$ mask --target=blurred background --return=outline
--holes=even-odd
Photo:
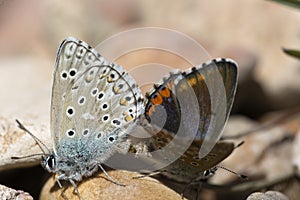
[[[162,1],[139,1],[135,0],[109,1],[90,1],[86,2],[76,1],[36,1],[32,0],[24,1],[2,0],[0,6],[0,95],[0,110],[3,115],[13,115],[23,112],[28,112],[39,117],[43,115],[48,116],[51,78],[58,45],[68,36],[72,36],[87,42],[90,46],[95,46],[107,38],[122,31],[133,28],[150,26],[174,29],[190,36],[202,45],[212,57],[230,57],[236,59],[240,66],[240,82],[251,76],[256,85],[253,89],[248,85],[247,93],[252,92],[246,97],[242,97],[243,102],[239,102],[238,112],[245,112],[253,117],[258,116],[262,110],[282,108],[298,103],[299,97],[299,64],[296,60],[285,55],[282,51],[282,47],[296,48],[300,41],[299,13],[295,9],[283,6],[272,2],[260,0],[246,0],[241,2],[237,0],[219,1],[182,1],[178,0]],[[259,108],[255,111],[244,106],[245,101]],[[169,66],[174,67],[171,61]],[[268,96],[262,96],[261,92]],[[262,100],[261,104],[256,102]],[[267,101],[272,98],[272,102]]]
[[[20,118],[34,123],[49,124],[49,111],[52,74],[56,55],[59,44],[68,36],[72,36],[87,42],[90,46],[95,46],[107,38],[122,31],[142,27],[158,27],[174,29],[190,36],[202,45],[212,57],[229,57],[235,59],[239,65],[239,83],[237,95],[232,113],[257,123],[266,120],[270,114],[290,109],[295,110],[300,101],[300,61],[283,53],[282,47],[295,48],[300,48],[300,10],[272,2],[260,0],[229,0],[225,1],[213,0],[208,1],[154,0],[149,1],[129,0],[118,0],[107,1],[101,0],[79,1],[67,0],[63,1],[55,0],[50,1],[42,0],[38,1],[34,0],[21,1],[13,0],[0,0],[0,116],[10,118]],[[168,63],[170,67],[183,68],[187,66],[180,66],[176,60],[169,59]],[[129,60],[119,62],[126,70],[130,64],[137,61]],[[230,131],[237,133],[241,124],[238,120]],[[292,131],[298,130],[298,120],[295,121]],[[161,59],[162,54],[155,54],[156,59]],[[139,59],[138,55],[133,59]]]

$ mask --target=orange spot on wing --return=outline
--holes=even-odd
[[[203,81],[205,81],[205,77],[203,75],[199,74],[197,76],[198,80]]]
[[[188,81],[190,85],[194,85],[198,83],[197,82],[196,78],[193,77],[193,78],[188,79]]]
[[[159,95],[157,95],[151,99],[152,104],[157,105],[158,105],[162,104],[163,100],[163,98]]]
[[[127,102],[124,98],[120,100],[120,104],[123,105],[127,106],[128,104],[128,100]]]
[[[131,115],[127,115],[125,118],[125,119],[127,122],[133,120],[133,117]]]
[[[163,89],[159,91],[159,94],[163,97],[170,97],[171,92],[170,92],[169,88],[163,88]]]

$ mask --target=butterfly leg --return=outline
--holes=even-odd
[[[78,194],[79,199],[82,200],[82,199],[78,190],[78,188],[76,184],[72,178],[73,177],[68,177],[64,174],[62,174],[58,176],[56,180],[57,183],[60,188],[62,188],[62,186],[60,180],[68,180],[74,188],[74,191],[72,192],[76,193],[77,196]],[[66,188],[65,187],[61,194],[64,198],[65,197],[64,193],[65,193]]]
[[[72,179],[76,176],[74,175],[72,176],[67,177],[68,181],[70,182],[74,189],[73,192],[74,193],[77,195],[78,195],[79,199],[82,200],[81,196],[80,195],[78,188],[74,180]]]
[[[69,180],[69,181],[72,185],[74,187],[73,194],[74,192],[77,196],[78,194],[79,199],[82,200],[82,199],[79,192],[78,188],[74,180],[70,179]]]
[[[61,184],[60,180],[69,180],[69,176],[68,178],[65,174],[61,174],[57,177],[56,181],[60,188],[62,188],[62,184]]]
[[[201,192],[203,182],[207,181],[208,179],[209,178],[215,174],[215,172],[217,169],[218,168],[214,167],[213,168],[206,170],[200,176],[195,178],[195,179],[190,180],[190,182],[186,184],[181,194],[182,199],[184,198],[184,194],[187,190],[189,187],[192,191],[194,189],[193,186],[196,186],[196,200],[200,199],[199,198],[200,190]]]
[[[214,167],[204,171],[203,174],[196,178],[190,181],[184,188],[181,194],[181,197],[184,198],[184,194],[188,188],[192,188],[194,184],[197,188],[196,196],[196,200],[198,200],[200,197],[200,195],[199,195],[202,188],[203,182],[206,182],[209,178],[213,176],[217,170],[217,167]]]
[[[72,185],[74,188],[74,192],[79,195],[78,187],[77,186],[75,182],[73,181],[75,180],[69,179],[69,181]]]
[[[122,186],[126,186],[123,184],[119,183],[110,176],[109,176],[105,170],[101,165],[102,164],[98,164],[99,167],[110,181],[117,185]]]
[[[75,182],[72,178],[74,177],[71,176],[69,177],[64,174],[59,175],[56,180],[56,181],[61,189],[62,187],[62,186],[60,182],[60,180],[68,180],[74,188],[74,191],[73,192],[78,195],[80,200],[82,199],[78,190],[78,188]],[[63,194],[65,191],[65,189],[62,193],[63,196],[65,194]]]
[[[60,182],[60,180],[59,176],[56,180],[57,183],[60,188],[62,188],[62,186]]]

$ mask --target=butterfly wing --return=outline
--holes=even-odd
[[[199,150],[204,142],[199,140],[192,143],[192,144],[184,154],[178,159],[171,164],[167,166],[160,170],[161,174],[165,176],[170,179],[174,180],[178,182],[183,182],[190,183],[199,180],[203,179],[207,179],[207,176],[205,175],[205,171],[211,169],[217,165],[231,154],[234,149],[234,144],[231,142],[217,142],[208,154],[201,158],[199,156]]]
[[[215,166],[225,159],[226,158],[233,152],[234,148],[234,143],[230,142],[221,141],[216,143],[209,153],[205,156],[201,158],[197,155],[202,145],[202,141],[195,141],[190,147],[183,155],[180,159],[181,162],[189,163],[190,165],[203,171],[207,170]]]
[[[230,59],[216,59],[201,66],[197,71],[204,77],[204,81],[208,89],[208,93],[202,95],[209,95],[210,99],[210,110],[208,110],[210,120],[209,125],[204,120],[200,120],[199,127],[199,133],[200,139],[204,140],[199,152],[199,157],[203,157],[209,153],[216,143],[220,138],[225,125],[228,119],[232,106],[236,90],[237,82],[237,63]],[[202,102],[202,103],[206,104],[206,101]]]
[[[56,61],[53,81],[51,107],[51,129],[54,142],[54,152],[56,152],[61,141],[79,141],[92,142],[96,140],[102,140],[95,143],[103,146],[102,150],[92,145],[93,151],[101,152],[110,151],[109,147],[121,140],[128,134],[130,127],[133,127],[135,119],[140,115],[143,109],[141,93],[133,78],[126,73],[119,65],[105,61],[103,57],[100,56],[98,52],[85,43],[74,38],[68,38],[62,42],[59,49]],[[105,155],[101,158],[105,161]]]
[[[235,62],[229,59],[215,59],[186,71],[182,73],[179,72],[171,74],[168,78],[164,78],[159,84],[155,85],[150,93],[146,95],[145,110],[145,117],[152,126],[162,127],[163,131],[175,136],[183,132],[185,133],[184,137],[190,137],[189,144],[194,140],[203,140],[200,152],[200,158],[208,154],[220,137],[224,126],[228,118],[232,105],[237,83],[237,66]],[[162,112],[162,107],[165,111]],[[161,121],[164,121],[163,126]]]

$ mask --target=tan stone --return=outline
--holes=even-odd
[[[5,186],[1,185],[0,186],[0,199],[7,200],[33,200],[33,197],[29,194],[26,192],[19,190],[15,190]]]
[[[283,194],[277,191],[268,191],[264,193],[258,192],[253,193],[246,199],[249,200],[262,200],[260,199],[267,200],[288,200],[288,198]]]
[[[133,172],[123,171],[108,171],[109,175],[117,181],[126,186],[120,186],[108,181],[103,173],[97,174],[91,178],[86,179],[78,185],[78,189],[81,196],[83,200],[96,199],[104,199],[108,200],[113,199],[132,200],[136,199],[151,200],[155,199],[176,200],[182,200],[181,195],[170,189],[154,179],[149,177],[145,178],[134,179],[132,178],[141,175]],[[80,199],[77,195],[73,193],[74,188],[69,184],[63,184],[63,186],[69,186],[62,195],[63,189],[59,188],[54,178],[50,178],[44,186],[40,196],[40,200],[55,200],[64,199],[63,195],[68,199]]]

